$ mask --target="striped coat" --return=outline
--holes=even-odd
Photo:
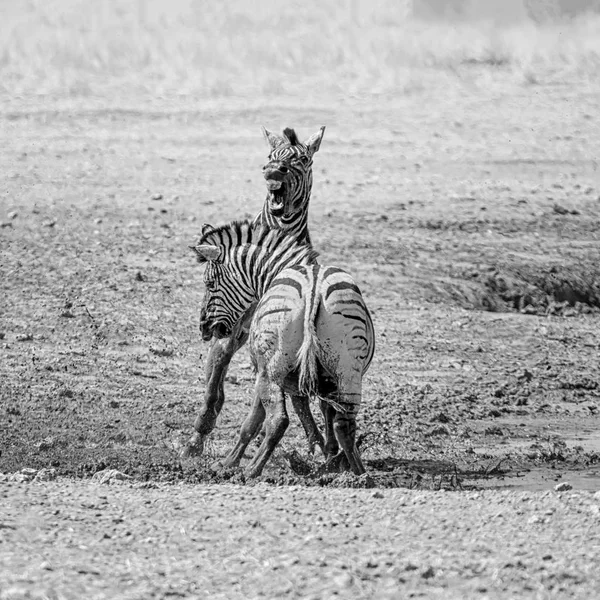
[[[246,469],[248,476],[259,475],[288,425],[284,393],[321,398],[325,405],[326,439],[329,460],[339,460],[357,474],[365,471],[355,443],[356,419],[362,396],[362,379],[372,360],[374,349],[374,332],[371,317],[358,287],[349,274],[337,267],[318,265],[313,249],[275,230],[248,239],[248,223],[233,223],[206,233],[195,248],[200,262],[206,262],[205,280],[206,288],[201,314],[203,337],[226,336],[242,314],[245,302],[258,302],[250,329],[250,353],[257,372],[254,406],[242,427],[237,444],[225,460],[224,466],[238,465],[249,442],[258,432],[267,415],[266,435],[258,452]]]

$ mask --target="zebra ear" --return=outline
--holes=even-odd
[[[214,227],[211,225],[207,223],[203,223],[201,231],[203,237],[204,236],[213,231]]]
[[[263,136],[273,150],[279,146],[283,141],[281,137],[271,132],[264,127],[262,127]]]
[[[325,126],[322,126],[319,131],[310,136],[304,143],[307,147],[308,151],[311,155],[315,153],[319,150],[322,138],[325,130]]]
[[[205,244],[207,245],[202,245],[192,246],[191,248],[196,252],[199,262],[214,261],[218,261],[221,253],[220,249],[217,246]]]

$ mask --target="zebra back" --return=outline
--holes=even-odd
[[[370,366],[375,350],[375,337],[372,319],[360,290],[350,275],[339,267],[315,264],[309,265],[299,264],[280,272],[272,282],[267,295],[260,301],[256,313],[256,321],[260,322],[263,316],[273,312],[271,300],[281,308],[281,299],[287,296],[292,304],[304,298],[305,307],[302,343],[299,350],[296,365],[299,371],[299,390],[310,397],[316,394],[318,386],[318,363],[323,364],[323,353],[337,348],[325,348],[317,330],[317,321],[322,317],[336,322],[331,326],[343,331],[344,342],[362,376]]]

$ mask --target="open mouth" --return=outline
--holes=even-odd
[[[273,216],[280,216],[284,214],[285,208],[285,184],[281,181],[271,179],[266,182],[269,193],[269,210]]]

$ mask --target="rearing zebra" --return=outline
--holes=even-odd
[[[248,222],[234,222],[215,229],[207,228],[195,249],[199,262],[207,263],[204,279],[205,289],[201,312],[201,331],[204,339],[229,336],[250,304],[257,304],[250,327],[250,352],[257,374],[252,410],[242,425],[237,443],[222,463],[225,467],[238,466],[249,443],[259,432],[266,414],[267,418],[265,438],[245,472],[248,477],[259,476],[290,422],[286,410],[284,392],[305,396],[319,396],[327,405],[325,416],[328,460],[345,458],[350,469],[358,475],[365,471],[355,443],[356,419],[362,397],[362,379],[370,364],[374,351],[374,332],[371,317],[358,287],[349,274],[337,267],[318,265],[316,254],[310,245],[301,243],[278,230],[254,233]],[[342,450],[337,457],[338,443]]]
[[[258,231],[279,230],[301,242],[310,242],[308,227],[308,209],[312,186],[312,161],[314,155],[319,149],[325,128],[324,126],[301,144],[293,128],[285,128],[282,137],[263,128],[263,134],[271,149],[267,164],[262,168],[267,187],[267,195],[262,209],[251,224],[251,229]],[[251,305],[232,328],[230,334],[224,338],[215,337],[209,351],[206,363],[206,386],[202,404],[194,425],[195,432],[182,451],[182,457],[202,454],[204,439],[213,431],[224,402],[224,381],[232,357],[247,341],[250,321],[255,307]],[[306,398],[293,396],[292,401],[306,431],[311,447],[316,444],[322,447],[323,441],[310,412]]]

